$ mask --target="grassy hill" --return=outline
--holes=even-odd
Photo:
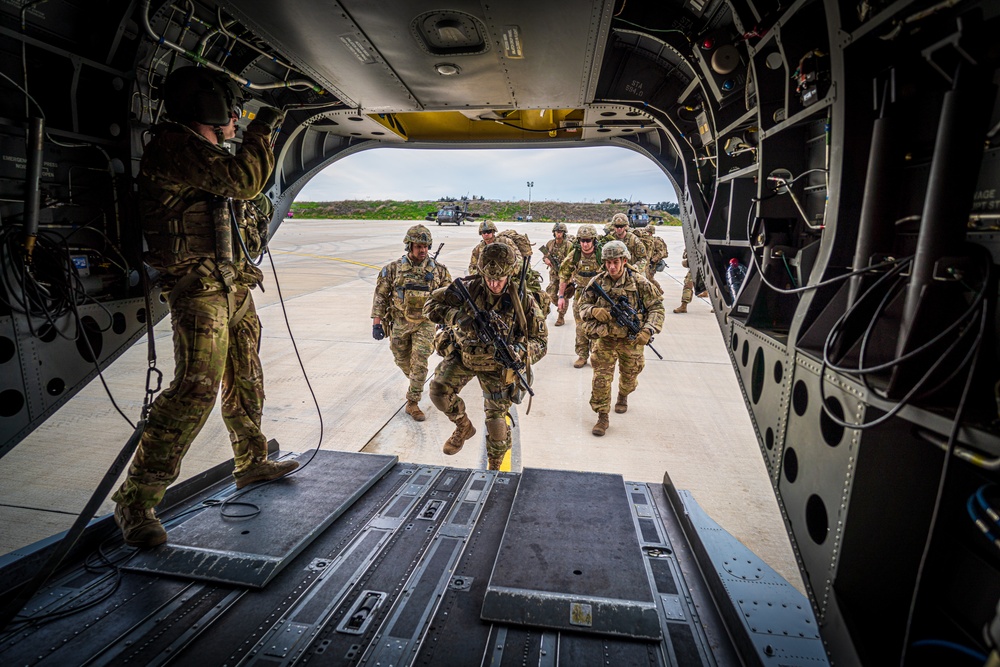
[[[438,208],[439,201],[344,200],[333,202],[294,202],[291,209],[295,218],[317,219],[418,220]],[[530,208],[534,222],[601,223],[608,222],[614,213],[627,211],[627,207],[621,204],[552,202],[548,201],[533,201]],[[469,212],[497,221],[513,221],[527,216],[528,201],[504,202],[488,200],[469,201]],[[663,224],[680,226],[680,219],[663,212]],[[662,212],[651,211],[651,215],[658,215]]]

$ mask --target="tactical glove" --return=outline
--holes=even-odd
[[[280,127],[284,119],[284,112],[273,107],[264,106],[259,109],[253,122],[256,123],[261,123],[267,127],[269,132],[271,132]]]
[[[385,333],[383,327],[381,323],[377,324],[374,324],[372,328],[372,335],[375,340],[381,340],[385,338]]]
[[[644,328],[637,335],[635,339],[635,343],[639,345],[645,345],[649,343],[651,339],[652,335],[649,329]]]
[[[590,312],[593,318],[600,322],[606,323],[611,321],[611,315],[609,309],[600,307],[593,307]]]
[[[659,259],[655,266],[655,272],[662,272],[667,266],[666,259]]]

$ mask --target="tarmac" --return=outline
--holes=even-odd
[[[684,315],[672,313],[681,297],[683,239],[680,227],[656,227],[669,247],[668,269],[658,275],[667,311],[663,332],[653,340],[664,360],[647,351],[647,362],[626,414],[610,414],[611,427],[603,438],[590,434],[597,416],[588,405],[593,368],[574,369],[574,325],[570,311],[565,326],[554,327],[555,309],[550,314],[547,356],[535,366],[534,399],[516,407],[515,447],[505,465],[516,471],[525,467],[616,473],[628,481],[659,482],[667,472],[677,488],[689,490],[703,510],[802,592],[803,584],[724,341],[709,302],[695,298]],[[445,456],[440,448],[454,427],[423,395],[420,404],[428,419],[418,424],[402,411],[407,382],[393,362],[387,340],[375,341],[371,335],[371,302],[378,269],[403,254],[402,237],[412,221],[286,220],[269,245],[273,264],[264,260],[265,292],[253,292],[264,332],[261,351],[267,396],[262,427],[267,436],[278,440],[282,451],[303,452],[316,448],[394,454],[403,461],[466,468],[485,468],[481,391],[473,381],[461,393],[479,433],[455,456]],[[69,528],[134,429],[117,412],[102,384],[95,380],[0,460],[0,556]],[[103,372],[113,400],[134,421],[141,411],[147,365],[145,337]],[[183,461],[182,480],[233,457],[218,406]],[[440,226],[426,222],[434,237],[434,249],[444,242],[439,258],[455,277],[465,275],[471,250],[480,241],[475,224]],[[155,329],[158,367],[169,380],[173,372],[169,321],[163,320]],[[498,223],[498,227],[526,233],[537,246],[551,238],[551,223]],[[533,266],[548,279],[538,251],[532,257]],[[113,502],[105,499],[98,516],[113,511]],[[431,374],[440,358],[430,357]]]

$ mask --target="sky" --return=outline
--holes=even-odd
[[[648,203],[677,202],[677,196],[669,180],[651,160],[630,150],[616,147],[575,147],[548,149],[404,149],[382,148],[367,150],[339,160],[315,176],[300,192],[295,201],[384,200],[436,200],[442,197],[474,196],[506,201],[527,200],[529,195],[527,182],[533,182],[530,195],[533,201],[598,202],[610,197]]]

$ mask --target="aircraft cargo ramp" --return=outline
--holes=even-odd
[[[319,450],[298,455],[305,466],[290,477],[237,493],[224,463],[172,489],[162,513],[171,543],[143,553],[122,545],[110,516],[93,523],[64,567],[26,606],[23,621],[10,624],[0,636],[0,664],[12,665],[200,664],[441,665],[714,665],[747,664],[815,665],[827,662],[806,598],[705,515],[689,494],[664,484],[626,482],[620,475],[526,468],[520,474],[401,463],[392,456]],[[55,545],[52,541],[7,564],[0,572],[4,591],[24,580]]]

